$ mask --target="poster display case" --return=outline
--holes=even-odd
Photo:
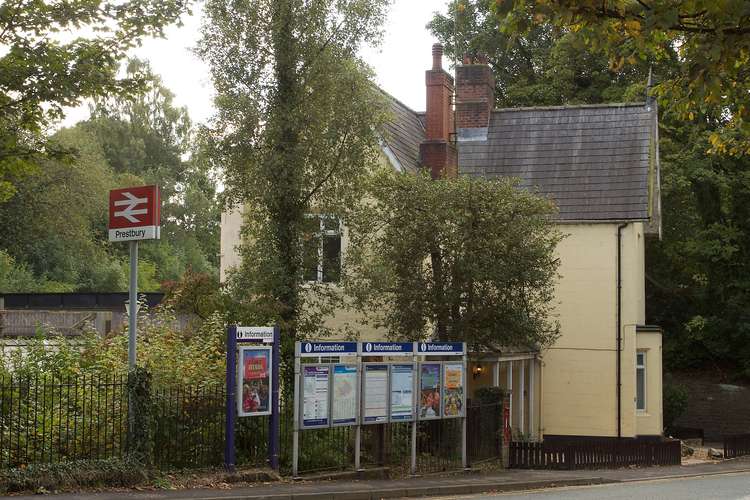
[[[366,363],[362,366],[364,367],[362,389],[362,422],[365,424],[375,424],[388,422],[388,398],[389,376],[389,364],[377,363],[372,364]]]

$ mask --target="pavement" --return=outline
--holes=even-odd
[[[591,486],[567,487],[511,493],[483,493],[479,495],[442,497],[443,498],[470,500],[474,499],[491,500],[619,500],[646,499],[671,500],[709,499],[714,500],[747,500],[750,496],[750,473],[728,473],[726,474],[661,480],[606,484]],[[435,496],[432,500],[439,500]]]
[[[395,498],[478,494],[532,490],[545,488],[624,483],[655,480],[703,477],[725,474],[750,473],[750,456],[739,459],[697,465],[586,471],[508,470],[490,474],[471,473],[449,476],[428,476],[396,480],[299,481],[291,482],[263,483],[249,487],[226,489],[167,490],[87,493],[69,493],[48,495],[56,500],[174,500],[178,499],[201,500],[371,500],[386,498]],[[38,495],[12,496],[16,500],[38,500]]]

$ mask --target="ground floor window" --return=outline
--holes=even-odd
[[[638,351],[636,354],[636,409],[639,411],[646,411],[646,351]]]

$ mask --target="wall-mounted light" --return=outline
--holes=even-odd
[[[480,377],[484,372],[484,368],[480,365],[475,365],[472,372],[473,374],[473,378],[476,379]]]

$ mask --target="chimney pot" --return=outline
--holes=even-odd
[[[438,70],[442,69],[442,58],[444,50],[442,44],[437,43],[432,46],[433,64],[432,70]]]

